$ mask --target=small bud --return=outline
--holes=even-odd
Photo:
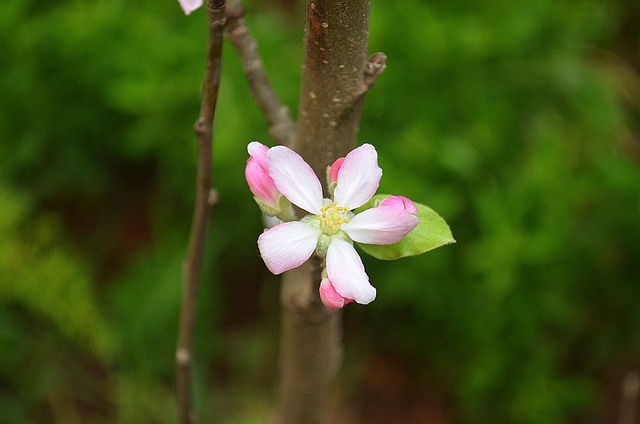
[[[337,292],[332,284],[328,278],[323,278],[320,285],[319,291],[321,300],[325,306],[333,310],[344,307],[345,305],[354,301],[353,299],[349,299],[342,296]]]
[[[259,205],[267,215],[276,216],[281,206],[281,195],[268,172],[266,156],[269,149],[268,147],[258,142],[253,142],[248,145],[248,152],[250,155],[245,168],[245,176],[250,189]]]
[[[344,157],[340,158],[339,158],[331,165],[329,173],[329,182],[332,183],[337,183],[338,175],[340,169],[345,159]]]
[[[389,196],[381,201],[376,207],[390,207],[399,209],[404,210],[413,214],[417,214],[418,210],[413,201],[406,197],[402,196]]]
[[[344,157],[338,159],[329,167],[327,167],[327,171],[326,173],[328,189],[331,196],[332,196],[336,186],[337,186],[338,174],[341,167],[345,159]]]

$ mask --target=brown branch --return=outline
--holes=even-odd
[[[243,17],[244,11],[241,4],[237,1],[232,10],[228,10],[227,17],[227,38],[239,53],[252,96],[265,117],[269,126],[269,133],[277,144],[291,145],[295,136],[296,126],[290,115],[288,107],[282,104],[269,82],[267,74],[257,49],[257,44],[250,32]]]
[[[197,301],[197,292],[202,269],[203,255],[209,217],[217,196],[212,187],[212,168],[213,124],[220,80],[220,68],[224,22],[225,0],[207,0],[208,21],[208,36],[205,73],[200,114],[194,126],[197,143],[198,159],[197,169],[196,198],[187,255],[183,267],[183,292],[176,357],[176,392],[178,423],[183,424],[191,424],[196,422],[196,415],[193,409],[192,387],[193,342]]]
[[[320,274],[318,259],[314,258],[298,268],[285,273],[282,280],[281,301],[283,306],[282,315],[280,356],[281,378],[279,411],[275,423],[280,424],[318,424],[326,422],[333,378],[341,362],[341,315],[339,311],[331,311],[321,303],[318,293]]]
[[[307,160],[318,175],[324,175],[326,166],[330,165],[335,158],[343,156],[354,147],[362,108],[364,101],[363,88],[369,85],[365,77],[372,65],[367,56],[367,44],[369,20],[369,0],[355,0],[346,2],[335,0],[308,0],[305,35],[305,49],[298,119],[298,128],[296,150]]]
[[[367,60],[367,43],[369,23],[369,0],[307,0],[302,80],[297,131],[294,147],[312,167],[321,180],[326,192],[325,169],[337,158],[346,155],[355,145],[364,97],[375,78],[384,68],[384,57],[379,55]],[[326,422],[330,389],[340,362],[341,353],[340,314],[323,306],[319,298],[320,268],[317,260],[310,260],[303,267],[284,273],[281,300],[283,305],[281,347],[281,374],[280,403],[275,422],[279,424],[320,424]]]

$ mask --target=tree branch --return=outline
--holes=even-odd
[[[302,266],[284,274],[281,289],[282,316],[280,358],[281,378],[279,411],[275,423],[280,424],[318,424],[326,422],[328,407],[333,379],[341,362],[341,312],[331,311],[321,303],[318,293],[320,277],[320,269],[317,258],[313,258]]]
[[[367,57],[367,47],[369,23],[369,0],[357,0],[346,2],[335,0],[308,0],[305,30],[305,48],[298,121],[297,150],[311,165],[318,175],[324,175],[326,166],[330,165],[336,158],[344,156],[354,146],[357,135],[359,122],[365,94],[371,80],[365,77],[372,66]],[[323,187],[325,182],[322,177]]]
[[[265,117],[269,126],[269,133],[277,144],[291,145],[295,136],[296,127],[287,107],[281,103],[269,82],[266,71],[257,49],[257,44],[243,18],[244,9],[238,1],[227,14],[227,35],[228,39],[238,52],[242,62],[252,96]]]
[[[355,145],[365,94],[384,68],[384,55],[374,55],[371,60],[367,60],[367,44],[370,0],[307,0],[303,63],[297,134],[294,147],[311,166],[320,179],[326,192],[325,170],[334,160],[347,154]],[[320,267],[317,259],[312,259],[300,268],[284,273],[280,298],[283,305],[281,347],[281,381],[279,410],[275,422],[279,424],[320,424],[326,422],[330,389],[341,358],[340,313],[331,311],[322,304],[319,298]]]
[[[193,342],[197,301],[197,292],[202,269],[203,255],[209,217],[217,196],[212,187],[212,176],[213,170],[212,161],[213,125],[219,85],[224,20],[225,0],[207,0],[208,22],[208,37],[205,73],[200,114],[194,126],[197,143],[198,158],[195,205],[189,242],[187,256],[183,265],[183,292],[176,357],[176,391],[178,422],[182,424],[191,424],[196,422],[196,415],[193,409],[192,385]]]

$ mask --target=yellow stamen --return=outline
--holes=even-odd
[[[338,206],[336,202],[333,202],[322,207],[319,214],[317,216],[321,221],[323,231],[327,234],[332,234],[339,230],[340,226],[349,222],[349,219],[347,215],[349,213],[349,209],[342,206]]]

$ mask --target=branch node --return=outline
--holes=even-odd
[[[225,0],[209,0],[207,3],[207,11],[209,15],[209,25],[212,29],[225,26],[227,21],[225,14],[226,3]]]
[[[176,364],[180,367],[185,367],[190,366],[191,362],[191,356],[190,352],[186,349],[182,348],[179,348],[176,352]]]
[[[226,25],[227,21],[226,17],[223,17],[219,19],[212,22],[211,25],[213,27],[223,27]]]
[[[225,8],[226,4],[226,0],[209,0],[207,3],[207,11],[211,13],[216,13],[221,11]]]
[[[245,9],[240,1],[233,1],[226,6],[225,14],[227,18],[227,23],[230,25],[236,20],[245,16]]]
[[[210,189],[207,199],[207,203],[211,206],[213,206],[218,203],[219,197],[218,192],[216,189],[212,188],[213,189]]]
[[[204,117],[199,117],[194,124],[194,131],[197,137],[199,138],[205,136],[207,132],[207,124]]]
[[[386,68],[386,63],[387,57],[385,53],[381,52],[378,52],[371,55],[366,63],[364,72],[363,83],[365,87],[365,91],[368,91],[374,84],[379,75],[383,73]]]

